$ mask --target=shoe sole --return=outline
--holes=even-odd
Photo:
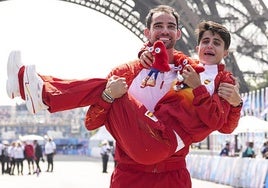
[[[24,78],[24,86],[25,98],[26,106],[28,110],[31,114],[34,114],[42,110],[48,109],[48,108],[42,101],[42,92],[43,82],[40,77],[36,75],[35,66],[33,65],[29,66],[27,66],[25,67]],[[30,86],[31,83],[32,86]],[[30,90],[32,89],[33,91]]]
[[[23,65],[19,63],[21,62],[20,59],[20,51],[12,51],[9,56],[8,60],[7,69],[7,73],[8,79],[6,83],[6,90],[9,97],[9,98],[13,99],[18,96],[20,96],[20,94],[19,90],[17,91],[13,91],[15,90],[10,87],[15,85],[14,89],[15,88],[19,89],[19,82],[18,77],[18,73],[17,71],[14,75],[14,70],[19,70]]]
[[[24,86],[25,98],[26,106],[28,110],[31,114],[35,114],[36,112],[34,102],[33,96],[31,94],[29,83],[30,78],[29,75],[30,77],[29,70],[29,66],[26,66],[24,73]]]

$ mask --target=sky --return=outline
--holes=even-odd
[[[35,63],[37,72],[47,75],[52,75],[57,77],[70,79],[74,78],[105,77],[111,69],[117,65],[124,63],[137,57],[137,54],[143,43],[132,33],[123,26],[107,16],[86,7],[58,0],[10,0],[8,1],[0,2],[0,92],[0,105],[14,105],[23,101],[19,98],[13,99],[9,99],[6,93],[6,81],[7,79],[6,66],[9,53],[13,50],[20,50],[22,55],[22,62],[27,65]]]

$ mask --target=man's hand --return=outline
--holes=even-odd
[[[111,97],[114,99],[122,97],[128,90],[128,86],[126,82],[125,78],[116,76],[113,76],[109,78],[107,83],[106,86],[105,92]]]
[[[144,68],[148,69],[152,66],[153,62],[153,58],[154,58],[151,52],[150,52],[146,50],[146,51],[143,52],[140,57],[140,61]]]
[[[242,100],[239,93],[239,84],[236,78],[234,76],[233,78],[235,81],[235,85],[234,85],[227,83],[220,83],[218,90],[218,95],[223,98],[230,103],[233,107],[239,106]]]

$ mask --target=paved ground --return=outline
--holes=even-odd
[[[12,188],[51,188],[109,188],[110,175],[113,169],[113,162],[109,160],[108,169],[108,173],[104,175],[101,171],[101,163],[100,159],[86,157],[82,158],[57,156],[54,163],[54,172],[51,173],[47,172],[41,172],[39,176],[35,175],[28,175],[27,163],[24,161],[24,175],[19,177],[16,173],[14,176],[6,175],[0,175],[0,183],[1,187]],[[203,181],[193,179],[193,188],[229,188],[231,187]],[[41,169],[46,170],[47,163],[41,163]]]

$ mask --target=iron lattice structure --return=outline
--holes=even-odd
[[[237,62],[243,63],[241,59],[244,57],[248,57],[250,61],[255,62],[254,66],[262,66],[268,64],[268,9],[267,11],[268,4],[267,0],[190,0],[107,0],[60,0],[87,7],[106,15],[121,24],[128,29],[135,35],[143,41],[147,41],[143,34],[143,30],[145,27],[145,18],[149,10],[150,9],[160,4],[164,4],[169,5],[177,9],[181,17],[181,27],[183,34],[182,39],[178,42],[176,47],[188,55],[193,55],[196,44],[195,29],[198,23],[203,20],[211,20],[225,25],[232,32],[232,43],[229,55],[225,60],[228,69],[233,72],[234,75],[239,78],[240,84],[240,92],[244,93],[249,91],[248,87],[244,79],[243,74],[240,69]]]
[[[253,1],[247,0],[168,0],[151,0],[147,1],[143,0],[62,0],[81,5],[97,11],[110,17],[118,22],[127,28],[143,41],[147,40],[142,33],[145,26],[145,19],[146,15],[150,9],[160,4],[164,4],[169,5],[177,9],[181,17],[181,27],[183,34],[182,40],[177,43],[177,48],[192,56],[196,45],[195,28],[198,23],[203,20],[211,20],[225,25],[232,32],[232,42],[231,51],[228,57],[225,61],[228,69],[240,80],[240,92],[248,92],[249,90],[242,73],[239,68],[237,61],[246,56],[258,63],[253,66],[258,66],[268,64],[268,12],[267,8],[268,4],[267,0],[257,0]]]

